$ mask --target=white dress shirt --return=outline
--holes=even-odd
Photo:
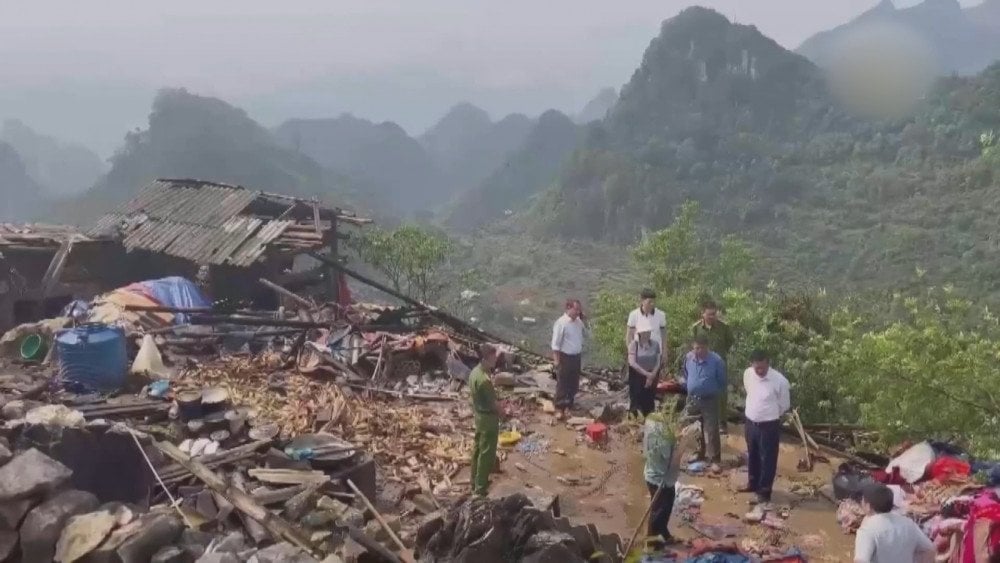
[[[627,327],[631,329],[636,329],[640,316],[645,316],[650,322],[652,330],[651,333],[651,339],[657,342],[662,350],[662,337],[667,325],[665,313],[656,307],[650,315],[643,315],[641,308],[636,308],[629,313],[627,323]],[[636,333],[632,339],[638,340],[638,334]]]
[[[755,370],[751,367],[746,369],[743,375],[743,381],[746,394],[746,402],[745,415],[752,422],[767,422],[777,420],[790,409],[790,392],[788,380],[777,370],[770,368],[764,377],[758,376]]]
[[[571,319],[568,315],[564,314],[554,323],[551,349],[567,355],[577,355],[582,353],[584,338],[584,322],[579,318]]]

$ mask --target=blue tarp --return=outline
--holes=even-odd
[[[129,289],[139,286],[144,294],[164,306],[182,308],[200,308],[211,307],[212,303],[193,282],[182,277],[173,276],[160,279],[143,281],[132,285]],[[174,318],[175,324],[182,324],[188,322],[188,315],[179,312]]]

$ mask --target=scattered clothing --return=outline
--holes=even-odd
[[[927,472],[929,466],[935,460],[936,456],[935,452],[931,444],[925,441],[912,446],[891,461],[886,468],[886,472],[891,473],[894,468],[898,467],[900,475],[905,479],[907,483],[913,484],[923,479]]]
[[[854,562],[859,563],[911,563],[918,559],[917,553],[936,552],[933,543],[920,529],[917,524],[907,517],[892,512],[868,515],[859,527],[855,541],[855,549]]]
[[[845,534],[852,534],[859,528],[866,515],[865,511],[859,502],[853,499],[845,499],[840,502],[837,509],[836,516],[838,523]]]
[[[481,366],[477,366],[472,371],[469,377],[469,386],[473,405],[475,426],[474,442],[470,470],[470,480],[475,494],[486,496],[488,490],[489,478],[496,460],[496,451],[499,434],[499,413],[495,390],[488,376]]]

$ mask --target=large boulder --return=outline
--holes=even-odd
[[[168,514],[151,514],[149,519],[144,519],[141,529],[134,535],[129,538],[117,549],[117,553],[122,563],[148,563],[153,556],[161,549],[177,540],[185,526],[175,516]]]
[[[264,549],[260,550],[250,558],[249,562],[264,563],[316,563],[316,559],[298,548],[286,542],[281,542]]]
[[[0,502],[15,499],[19,499],[53,491],[70,479],[72,472],[65,466],[36,449],[32,448],[16,456],[9,462],[0,468]]]
[[[116,525],[117,517],[108,511],[102,510],[74,516],[69,519],[59,538],[56,548],[55,561],[62,563],[69,563],[79,560],[99,546],[105,539]]]
[[[60,493],[31,510],[25,518],[20,528],[22,563],[48,563],[53,561],[57,542],[66,523],[73,516],[93,511],[98,507],[99,502],[93,494],[76,490],[70,490]]]

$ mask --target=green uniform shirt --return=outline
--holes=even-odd
[[[692,336],[696,337],[703,334],[708,339],[710,350],[714,351],[725,360],[734,343],[734,339],[730,327],[722,321],[717,320],[710,328],[705,325],[703,320],[698,320],[692,327]]]
[[[481,366],[477,366],[472,371],[469,377],[469,386],[471,394],[472,404],[476,419],[490,417],[494,417],[498,416],[497,397],[492,382]]]

